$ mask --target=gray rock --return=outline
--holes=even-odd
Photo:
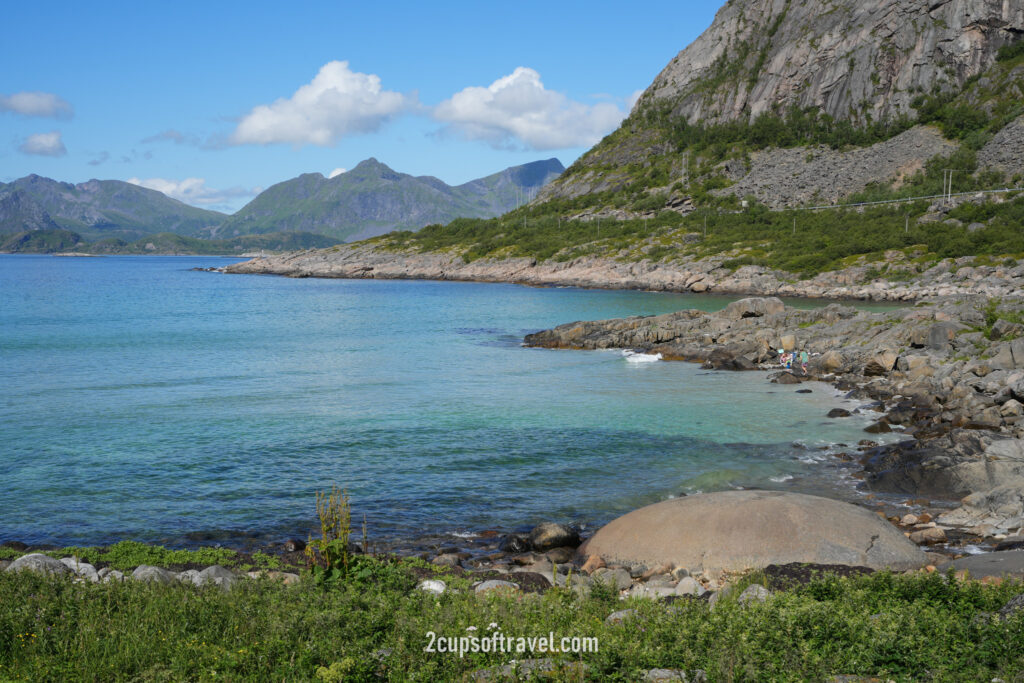
[[[760,603],[767,601],[771,594],[765,587],[758,584],[752,584],[745,589],[737,598],[737,602],[741,604],[746,604],[755,602]]]
[[[702,585],[692,577],[683,577],[675,587],[675,595],[691,595],[698,596],[703,595],[706,591]]]
[[[40,573],[59,575],[69,574],[71,571],[64,563],[57,559],[38,553],[32,553],[15,559],[5,571],[12,572],[25,570]]]
[[[598,570],[591,576],[595,581],[599,581],[615,588],[620,591],[629,589],[632,585],[633,581],[629,571],[620,567],[613,569],[604,569]]]
[[[498,580],[487,580],[476,586],[475,591],[476,595],[483,595],[492,592],[519,592],[521,588],[516,584],[508,581]]]
[[[125,581],[125,575],[121,571],[117,570],[110,570],[105,574],[103,575],[101,579],[103,583],[107,583],[117,581]]]
[[[998,612],[999,617],[1003,620],[1005,620],[1023,611],[1024,611],[1024,593],[1022,593],[1009,600]]]
[[[447,586],[444,581],[433,579],[420,580],[415,589],[438,595],[445,593]]]
[[[614,612],[605,618],[605,623],[612,624],[619,624],[631,619],[637,618],[637,611],[631,608],[629,609],[625,609]]]
[[[445,553],[435,557],[431,561],[431,563],[438,566],[453,567],[457,567],[461,566],[461,559],[457,553]]]
[[[577,547],[580,541],[578,532],[564,525],[551,522],[546,522],[536,526],[530,533],[529,540],[533,548],[541,552],[561,547]]]
[[[768,298],[749,298],[738,300],[727,305],[720,315],[726,318],[736,320],[748,318],[761,318],[769,315],[781,313],[785,310],[785,304],[779,299],[775,297]]]
[[[189,569],[178,573],[176,577],[178,581],[195,585],[201,585],[199,578],[199,570]]]
[[[61,558],[61,562],[65,564],[72,572],[83,579],[96,583],[100,582],[100,577],[97,570],[92,564],[79,561],[77,558]]]
[[[197,585],[214,584],[227,591],[233,588],[239,580],[238,576],[230,570],[224,567],[217,565],[213,565],[199,572],[196,578]]]
[[[177,579],[175,574],[165,569],[153,566],[145,565],[141,565],[132,572],[131,577],[133,580],[149,582],[156,582],[165,584],[169,584]]]

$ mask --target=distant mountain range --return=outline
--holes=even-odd
[[[415,230],[429,224],[447,223],[458,217],[488,218],[502,214],[528,199],[565,169],[557,159],[533,162],[453,187],[434,177],[400,174],[375,159],[370,159],[331,179],[317,173],[303,175],[270,187],[233,215],[196,208],[144,187],[116,180],[92,180],[77,185],[31,175],[0,186],[0,250],[21,251],[85,250],[85,242],[100,252],[202,251],[207,245],[213,251],[253,248],[275,249],[317,247],[375,236],[398,229]]]
[[[416,230],[428,224],[445,224],[458,217],[488,218],[504,214],[559,175],[565,168],[556,158],[509,168],[501,172],[454,187],[432,176],[417,177],[397,172],[372,157],[332,179],[318,173],[306,174],[270,187],[210,232],[210,236],[225,237],[283,231],[307,232],[335,237],[342,241],[352,241],[376,236],[395,230]]]

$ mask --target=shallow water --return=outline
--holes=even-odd
[[[811,395],[768,383],[762,373],[714,373],[686,363],[631,363],[619,351],[585,352],[522,349],[523,334],[566,322],[724,306],[729,298],[619,291],[530,288],[504,284],[302,279],[224,275],[189,270],[228,263],[212,257],[59,258],[43,256],[0,256],[0,431],[4,436],[0,456],[0,540],[92,544],[127,538],[176,544],[270,539],[305,534],[314,519],[313,492],[335,482],[349,489],[357,521],[365,514],[372,535],[389,540],[491,528],[513,528],[548,519],[595,525],[637,506],[686,492],[744,486],[781,487],[816,490],[832,486],[828,452],[815,449],[862,439],[867,416],[828,421],[823,414],[844,402],[826,385],[814,385]]]

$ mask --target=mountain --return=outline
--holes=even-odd
[[[556,158],[506,169],[499,173],[453,187],[434,177],[424,176],[417,177],[397,172],[373,158],[360,163],[354,169],[328,179],[319,173],[306,174],[270,187],[217,227],[208,231],[209,236],[221,238],[281,231],[302,231],[326,235],[348,241],[367,238],[395,230],[415,230],[429,224],[446,223],[458,217],[483,218],[497,216],[522,203],[565,169]]]
[[[221,224],[226,218],[225,214],[193,207],[168,197],[160,192],[125,182],[113,180],[93,180],[75,185],[32,174],[0,187],[0,203],[5,195],[18,194],[17,204],[37,218],[33,221],[26,222],[0,208],[0,232],[14,233],[44,225],[38,222],[45,213],[57,227],[76,232],[86,239],[93,240],[111,237],[134,240],[149,234],[172,232],[185,235],[197,235],[201,230]]]
[[[0,184],[0,233],[9,233],[30,230],[56,230],[58,226],[42,206],[22,191]]]
[[[877,183],[898,185],[936,158],[949,157],[960,146],[965,154],[952,169],[975,162],[1000,168],[1008,179],[1024,171],[1024,141],[1019,124],[998,140],[993,138],[1024,114],[1024,4],[1005,0],[830,0],[820,3],[795,0],[728,0],[710,27],[666,66],[644,92],[624,123],[541,192],[541,200],[600,213],[613,207],[635,217],[667,208],[684,213],[717,197],[749,195],[776,208],[811,202],[836,202]]]

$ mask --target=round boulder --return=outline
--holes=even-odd
[[[894,527],[868,510],[846,503],[809,495],[770,491],[729,491],[704,494],[669,500],[636,510],[614,520],[602,528],[579,549],[582,556],[600,555],[606,562],[626,565],[638,563],[672,565],[693,570],[740,570],[765,567],[772,564],[803,563],[861,566],[902,570],[919,568],[928,564],[926,555]]]
[[[5,571],[12,572],[22,571],[25,570],[40,573],[61,575],[70,573],[71,571],[66,565],[59,560],[39,553],[33,553],[18,558],[7,567]]]
[[[578,533],[574,530],[564,525],[551,522],[546,522],[538,525],[530,532],[529,539],[530,543],[535,550],[542,552],[561,547],[577,547],[580,541]]]

